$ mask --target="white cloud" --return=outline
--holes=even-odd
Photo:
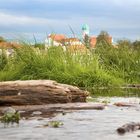
[[[25,16],[19,16],[2,13],[0,11],[0,26],[28,26],[48,26],[48,25],[58,28],[58,27],[63,28],[64,26],[73,25],[76,27],[81,25],[85,23],[86,23],[97,28],[131,28],[139,28],[139,23],[134,21],[135,20],[125,20],[127,19],[122,20],[113,18],[99,17],[75,17],[68,19],[58,20],[60,19],[51,19],[41,18]]]
[[[41,18],[28,16],[23,16],[8,14],[0,12],[0,26],[17,26],[15,25],[20,26],[32,26],[30,25],[37,26],[53,25],[57,26],[55,27],[59,26],[63,26],[67,24],[70,23],[71,19],[61,19],[61,20],[53,18],[49,19],[45,18]],[[65,23],[66,21],[66,24]]]
[[[0,13],[0,25],[5,25],[3,26],[7,25],[5,26],[14,25],[34,25],[32,24],[36,25],[40,25],[45,24],[49,21],[47,19],[43,18],[36,18],[25,16],[18,16],[2,13]]]

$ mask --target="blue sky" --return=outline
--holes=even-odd
[[[98,35],[101,30],[105,30],[109,32],[114,38],[119,38],[140,39],[140,0],[3,0],[0,4],[0,35],[14,37],[18,36],[22,37],[27,36],[33,37],[33,34],[38,38],[42,39],[46,37],[46,34],[53,32],[59,33],[63,33],[71,36],[71,32],[69,28],[69,24],[72,27],[76,34],[81,35],[81,26],[86,23],[90,26],[90,31],[91,35]]]

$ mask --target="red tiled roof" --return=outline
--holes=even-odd
[[[52,34],[48,36],[48,38],[52,38],[54,40],[59,42],[63,40],[64,39],[66,39],[66,36],[62,34]]]
[[[0,48],[4,49],[13,48],[20,48],[21,46],[21,45],[15,42],[0,42]]]
[[[64,41],[68,42],[75,41],[79,41],[79,39],[77,38],[67,38],[62,41]]]

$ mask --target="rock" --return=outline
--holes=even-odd
[[[3,124],[4,122],[5,127],[7,125],[8,126],[10,124],[15,124],[13,123],[19,124],[19,122],[21,118],[20,117],[20,113],[13,108],[11,107],[6,108],[4,110],[4,114],[1,118],[0,120]]]
[[[66,115],[66,112],[63,111],[62,114],[63,116]]]
[[[131,122],[133,123],[129,123],[122,126],[117,129],[117,132],[122,135],[123,134],[127,133],[125,132],[130,132],[138,130],[140,130],[140,123],[139,123]]]
[[[36,120],[41,121],[45,119],[41,117]]]
[[[8,108],[4,108],[2,112],[4,114],[15,114],[16,112],[16,110],[15,109],[11,107],[6,107]]]

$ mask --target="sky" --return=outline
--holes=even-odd
[[[103,30],[107,31],[114,38],[118,39],[122,38],[135,39],[140,39],[140,0],[3,0],[0,4],[0,36],[13,37],[33,37],[33,35],[40,39],[46,38],[47,34],[56,33],[65,34],[69,36],[73,36],[69,27],[70,25],[74,31],[76,35],[81,35],[82,31],[81,29],[83,24],[88,24],[90,28],[90,35],[97,35]]]

